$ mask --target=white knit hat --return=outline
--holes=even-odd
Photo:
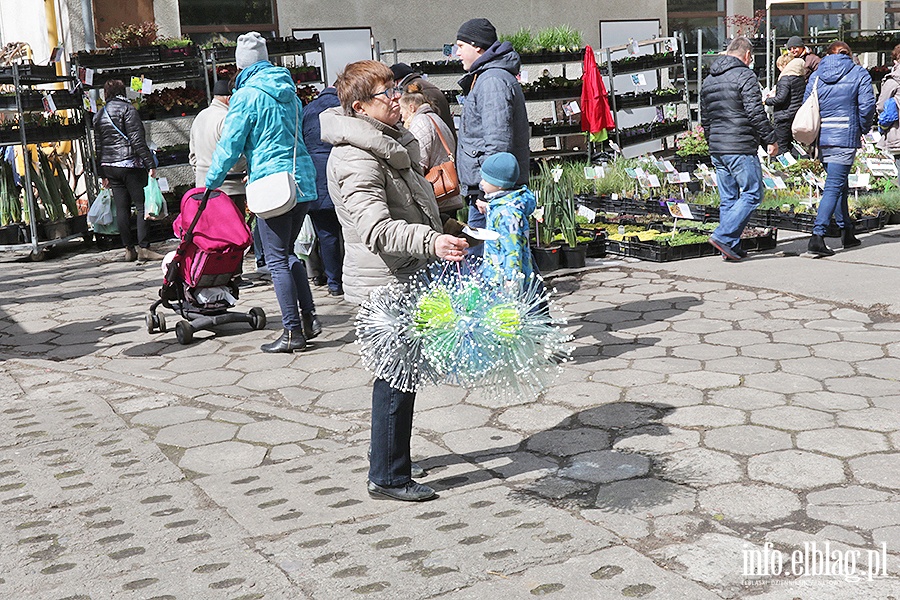
[[[250,66],[260,61],[264,61],[268,60],[268,56],[265,38],[258,32],[249,32],[249,33],[239,36],[237,40],[237,46],[235,52],[235,58],[238,69],[242,69]]]

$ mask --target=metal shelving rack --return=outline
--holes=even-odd
[[[88,141],[83,108],[58,108],[58,110],[73,110],[74,127],[69,131],[77,135],[59,135],[51,139],[29,140],[24,115],[29,112],[35,112],[36,107],[26,106],[23,101],[23,92],[26,87],[62,83],[72,83],[75,79],[69,76],[21,74],[20,69],[24,66],[14,62],[10,67],[10,74],[0,73],[0,84],[11,84],[15,87],[16,111],[19,122],[19,140],[10,142],[0,142],[0,146],[21,145],[23,152],[23,162],[31,159],[28,146],[43,143],[70,140],[77,143],[82,154],[88,204],[92,202],[94,194],[93,157]],[[31,260],[40,260],[44,258],[43,249],[58,244],[80,238],[90,241],[90,232],[82,231],[55,239],[40,241],[38,233],[38,205],[29,168],[24,168],[25,200],[28,207],[30,242],[0,245],[0,251],[25,250],[31,249]]]

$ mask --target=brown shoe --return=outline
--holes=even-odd
[[[142,261],[161,261],[164,257],[163,255],[153,251],[148,248],[139,248],[137,252],[137,258]]]
[[[138,254],[133,247],[126,247],[125,250],[124,262],[133,262],[137,260]]]

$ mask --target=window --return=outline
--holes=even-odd
[[[668,0],[668,29],[669,35],[675,35],[681,31],[685,40],[685,48],[688,53],[697,53],[697,30],[702,31],[702,41],[703,51],[719,51],[723,49],[725,41],[724,36],[725,0],[701,0],[697,1],[679,0]]]
[[[773,4],[771,8],[772,22],[771,27],[775,29],[777,38],[781,39],[796,35],[806,38],[810,36],[810,29],[815,28],[819,30],[830,31],[839,29],[852,30],[859,29],[860,19],[859,2],[815,2],[802,4]],[[765,0],[754,0],[754,9],[760,9],[765,10]]]
[[[887,1],[885,4],[885,29],[896,29],[900,28],[900,2],[896,1]]]
[[[254,29],[264,34],[272,34],[276,31],[274,1],[270,0],[179,0],[180,19],[183,32],[196,42],[201,43],[212,37],[222,37],[233,39],[240,34]]]

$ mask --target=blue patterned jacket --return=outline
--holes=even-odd
[[[536,209],[536,199],[532,191],[525,186],[515,190],[500,192],[496,196],[485,199],[489,202],[486,228],[500,234],[500,238],[493,241],[486,241],[484,246],[484,272],[486,277],[509,281],[515,279],[518,273],[524,273],[527,279],[533,274],[533,270],[529,239],[529,217]]]

